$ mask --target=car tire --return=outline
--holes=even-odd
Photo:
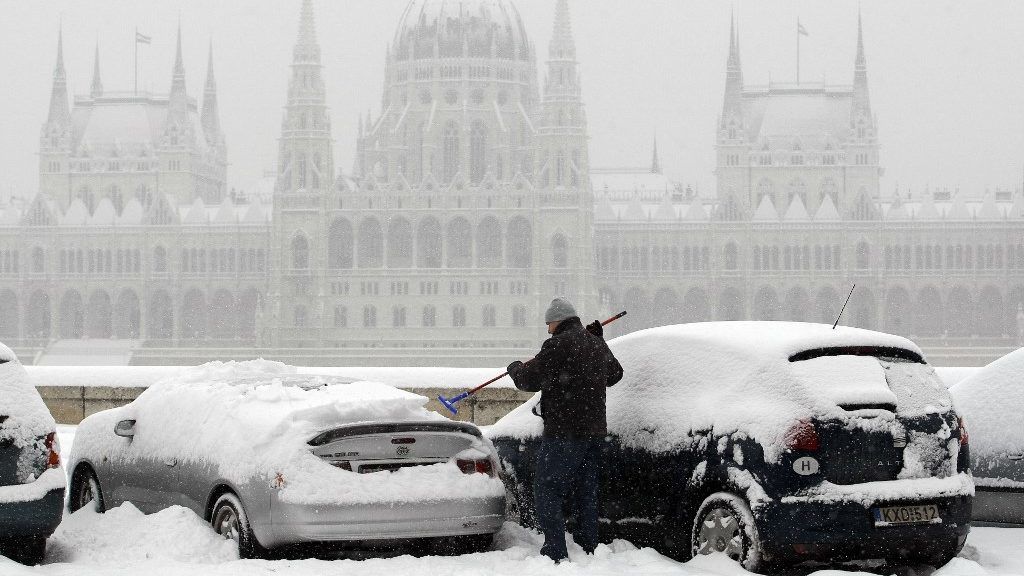
[[[690,538],[690,547],[692,556],[717,552],[722,552],[753,573],[762,568],[762,544],[749,506],[744,499],[726,492],[719,492],[708,496],[698,508],[693,520]]]
[[[251,528],[241,502],[235,494],[228,492],[218,497],[212,509],[210,519],[211,525],[215,532],[223,537],[234,541],[237,545],[240,558],[264,558],[268,552],[260,545]]]
[[[68,510],[73,513],[93,502],[95,512],[101,513],[105,512],[105,504],[98,479],[91,468],[85,467],[80,469],[73,475],[68,503]]]
[[[40,537],[31,537],[13,538],[0,540],[0,554],[1,554],[19,563],[31,566],[40,564],[44,559],[46,547],[46,537],[38,536]]]

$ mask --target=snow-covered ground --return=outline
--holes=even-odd
[[[542,536],[508,522],[501,532],[492,551],[455,557],[435,556],[329,560],[239,560],[231,544],[217,537],[204,522],[185,508],[175,507],[147,516],[127,504],[101,515],[85,509],[65,519],[49,543],[46,565],[26,568],[0,557],[0,573],[4,576],[163,576],[257,576],[261,575],[292,576],[407,574],[435,574],[535,576],[588,574],[596,576],[625,574],[694,576],[698,575],[721,576],[748,575],[746,571],[723,556],[702,557],[687,563],[678,563],[650,549],[639,549],[623,540],[599,547],[595,556],[585,556],[579,548],[570,544],[570,562],[557,566],[539,554]],[[1024,529],[994,528],[974,528],[962,556],[936,571],[926,568],[904,571],[905,576],[1024,576]],[[63,447],[70,447],[74,438],[75,427],[62,426],[59,430]],[[854,571],[822,570],[813,575],[864,574]]]

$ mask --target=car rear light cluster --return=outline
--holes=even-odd
[[[967,429],[965,426],[964,418],[962,416],[958,416],[959,435],[960,441],[961,446],[965,446],[969,444],[969,434]]]
[[[490,476],[494,475],[492,463],[489,459],[477,459],[473,460],[467,459],[457,459],[456,464],[461,471],[466,474],[481,473]]]
[[[820,448],[820,439],[814,423],[808,420],[801,420],[790,428],[785,437],[786,445],[790,450],[804,452],[817,452]]]
[[[50,432],[45,438],[44,445],[48,453],[47,456],[47,468],[59,468],[61,462],[60,459],[60,453],[59,440],[58,440],[55,432]]]

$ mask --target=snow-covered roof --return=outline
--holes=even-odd
[[[598,168],[591,171],[591,180],[593,189],[598,195],[606,194],[613,200],[628,200],[637,195],[644,201],[656,201],[674,190],[675,184],[665,175],[642,169],[602,169]]]
[[[91,98],[77,99],[71,113],[73,149],[85,152],[92,156],[151,154],[153,149],[159,146],[162,140],[168,114],[168,97],[162,96],[109,93],[96,99]],[[189,147],[202,153],[208,149],[195,101],[189,98],[188,113],[188,129],[195,137],[189,141]]]
[[[850,124],[853,95],[851,87],[837,87],[806,86],[798,88],[753,88],[743,91],[743,116],[747,129],[747,139],[751,142],[768,141],[774,147],[789,150],[797,143],[803,149],[821,150],[829,143],[841,144],[846,141],[850,133]]]

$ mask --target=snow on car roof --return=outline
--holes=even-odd
[[[954,385],[950,390],[958,413],[965,418],[965,425],[970,436],[972,456],[987,460],[1001,453],[1020,453],[1024,448],[1024,428],[1019,423],[1021,412],[1024,407],[1024,347],[994,361],[970,376]]]
[[[55,430],[55,421],[37,391],[29,382],[26,371],[9,348],[0,343],[0,399],[0,425],[0,437],[12,439],[19,447]]]
[[[724,433],[735,432],[758,438],[765,447],[765,459],[773,459],[784,449],[784,434],[797,421],[826,415],[842,417],[847,413],[840,404],[892,404],[898,401],[886,381],[888,375],[924,388],[941,407],[943,388],[929,365],[912,363],[913,369],[884,369],[878,362],[850,356],[831,357],[789,362],[792,355],[814,349],[873,347],[903,349],[920,355],[920,350],[906,338],[854,328],[814,324],[777,322],[713,322],[651,328],[610,340],[609,346],[624,368],[623,380],[607,391],[607,428],[625,444],[657,452],[673,451],[692,438],[693,432],[713,430]],[[541,433],[544,423],[530,412],[539,395],[511,412],[488,430],[489,436],[535,437]]]
[[[755,356],[766,359],[771,358],[785,360],[797,353],[820,348],[870,346],[903,349],[923,356],[921,350],[912,341],[899,336],[841,325],[833,329],[831,325],[813,323],[745,321],[724,321],[671,325],[641,331],[619,338],[624,339],[641,335],[673,338],[682,343],[690,339],[699,341],[702,346],[711,346],[725,354],[737,352],[746,357]]]

